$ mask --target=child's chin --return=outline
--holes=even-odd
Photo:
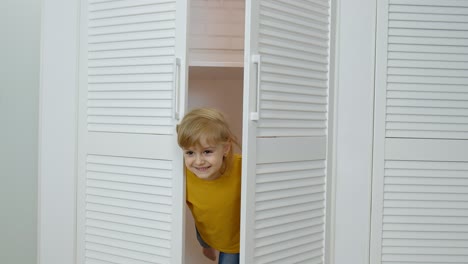
[[[214,175],[209,174],[211,175],[206,174],[200,175],[202,174],[195,174],[199,179],[206,180],[212,180],[213,176]]]
[[[210,179],[210,177],[205,175],[201,176],[197,176],[199,179],[206,180]]]
[[[198,178],[203,179],[207,178],[209,175],[198,173],[194,173]]]

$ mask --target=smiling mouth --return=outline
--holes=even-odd
[[[203,172],[208,170],[210,167],[197,167],[196,169],[199,171]]]

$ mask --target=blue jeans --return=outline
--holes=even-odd
[[[219,257],[218,264],[239,264],[240,259],[239,261],[240,254],[238,253],[228,253],[220,252]],[[196,232],[197,239],[200,245],[205,248],[209,248],[212,247],[208,245],[201,237],[197,229]]]
[[[218,264],[239,264],[240,259],[239,261],[240,254],[238,253],[228,253],[220,252],[219,256],[219,260]]]

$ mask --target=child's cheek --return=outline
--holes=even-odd
[[[185,158],[184,160],[185,166],[189,169],[190,169],[190,165],[191,163],[190,158]]]

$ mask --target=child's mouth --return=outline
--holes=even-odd
[[[196,168],[197,170],[203,172],[207,171],[210,167],[200,167]]]

